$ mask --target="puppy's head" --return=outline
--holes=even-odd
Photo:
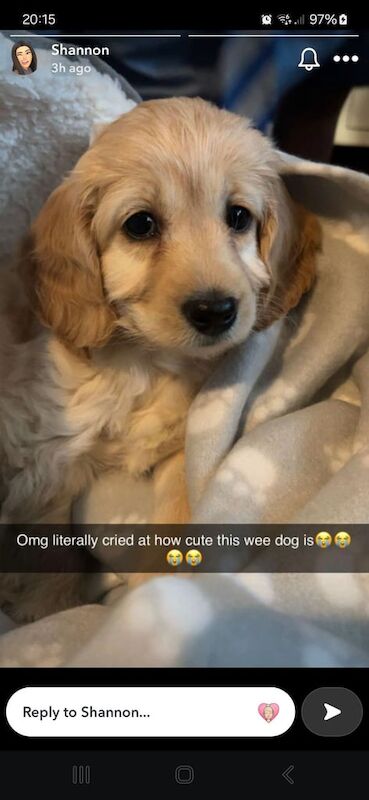
[[[252,328],[263,327],[296,304],[313,280],[315,251],[318,245],[317,222],[303,210],[294,207],[278,174],[278,158],[269,141],[250,126],[248,121],[198,99],[179,99],[145,102],[107,127],[79,162],[71,174],[51,196],[34,224],[26,249],[28,263],[32,264],[32,286],[39,315],[62,339],[76,347],[101,347],[114,336],[134,341],[149,349],[162,348],[209,359],[245,339]]]

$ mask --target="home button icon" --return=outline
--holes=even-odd
[[[189,784],[193,783],[194,779],[194,770],[192,766],[188,765],[181,765],[176,767],[175,772],[175,779],[178,784]]]

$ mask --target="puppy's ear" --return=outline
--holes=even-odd
[[[37,315],[45,325],[51,328],[60,339],[77,348],[102,346],[110,337],[114,328],[115,316],[104,295],[97,245],[91,232],[91,223],[93,203],[92,192],[82,191],[79,180],[73,175],[53,192],[34,223],[21,251],[20,270],[31,294],[31,301]]]
[[[316,274],[316,262],[317,254],[321,247],[321,230],[318,220],[313,214],[294,202],[283,188],[280,192],[277,200],[267,212],[264,221],[259,227],[259,248],[261,257],[270,275],[270,285],[267,290],[262,290],[259,300],[259,310],[256,328],[259,330],[266,327],[293,308],[297,306],[301,298],[313,285]]]

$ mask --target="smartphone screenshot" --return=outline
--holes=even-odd
[[[369,699],[369,19],[347,7],[276,9],[261,7],[171,13],[131,8],[13,8],[2,15],[0,42],[0,762],[2,778],[16,800],[27,791],[41,798],[99,798],[106,791],[179,797],[221,797],[238,789],[263,798],[363,794],[367,781]]]

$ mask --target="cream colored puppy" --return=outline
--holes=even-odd
[[[278,157],[271,143],[243,119],[198,99],[183,98],[145,102],[107,127],[48,200],[31,229],[21,254],[21,271],[29,296],[23,308],[3,319],[4,332],[0,347],[1,410],[0,431],[3,522],[68,521],[71,503],[101,471],[121,467],[134,476],[153,473],[156,497],[155,522],[183,522],[189,519],[183,464],[184,435],[189,404],[222,354],[296,305],[313,280],[320,232],[315,218],[293,204],[278,174]]]

